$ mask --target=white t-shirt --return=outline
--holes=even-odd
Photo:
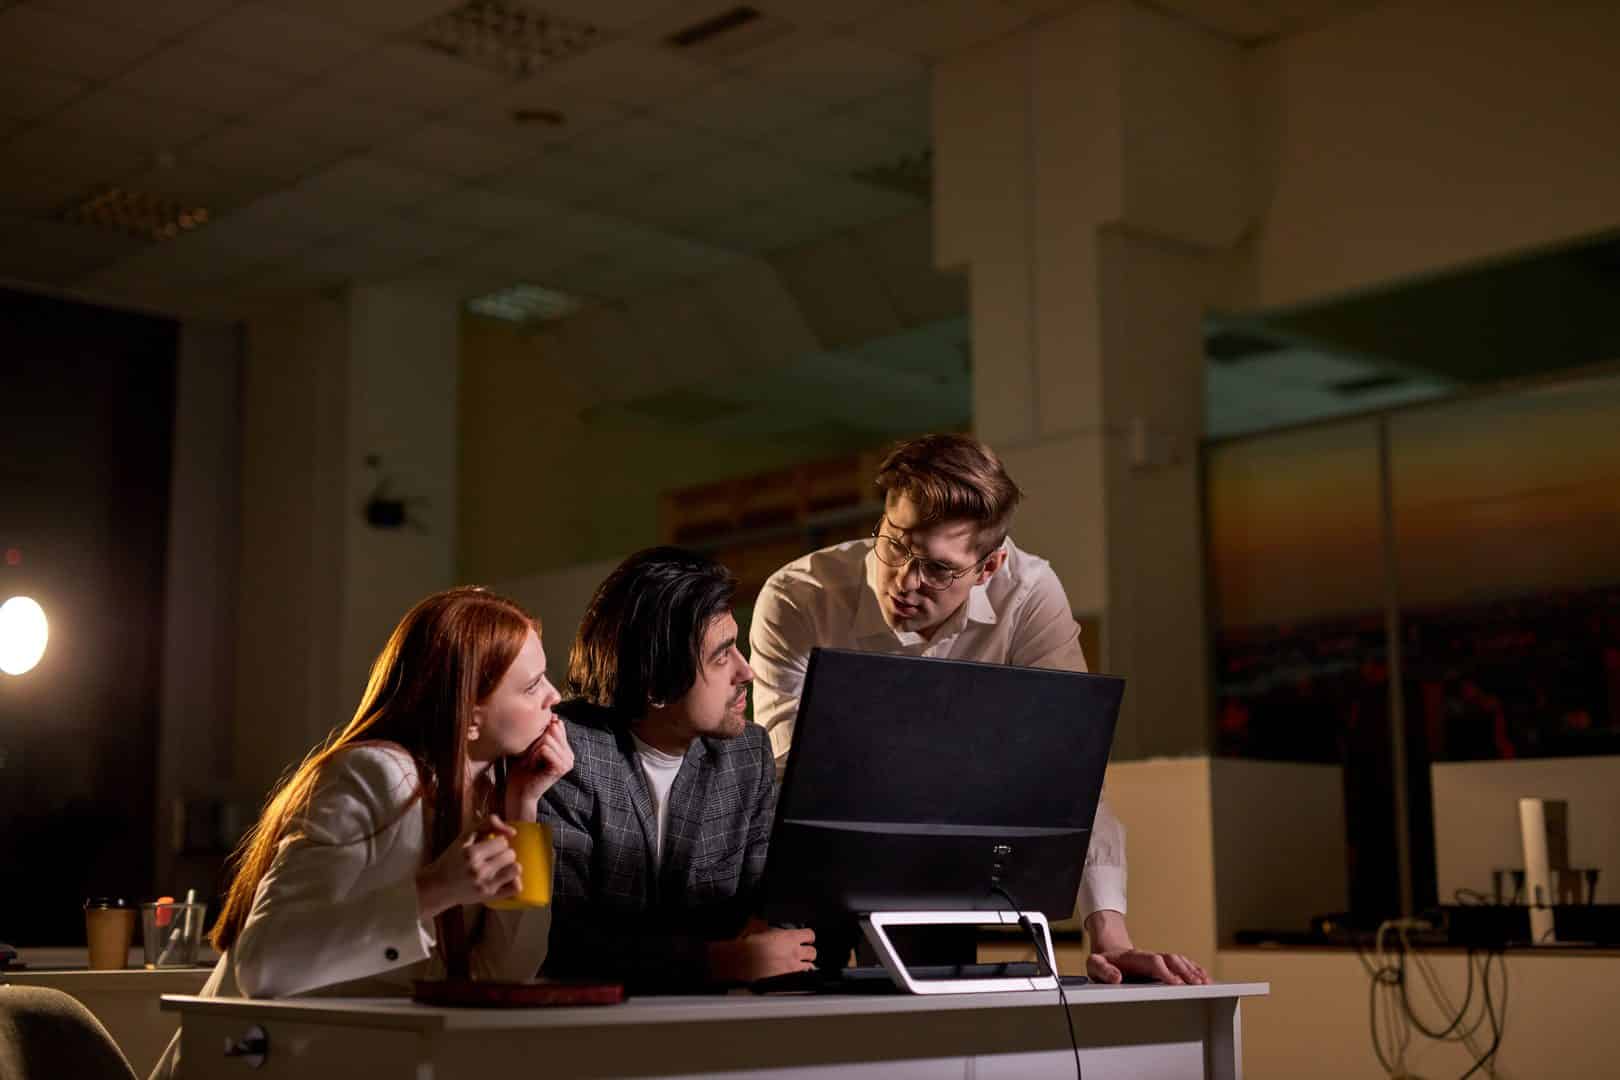
[[[655,847],[655,867],[661,867],[662,846],[667,829],[668,817],[669,793],[684,760],[684,755],[671,755],[658,750],[631,734],[639,764],[648,784],[656,814],[657,831]]]

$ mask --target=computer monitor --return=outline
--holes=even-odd
[[[771,923],[816,924],[871,912],[1007,910],[998,885],[1024,909],[1063,919],[1072,914],[1124,687],[1119,677],[818,648],[811,653],[792,748],[779,796],[763,885],[764,913]]]

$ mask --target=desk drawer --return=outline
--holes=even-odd
[[[258,1068],[245,1056],[227,1056],[225,1047],[239,1044],[256,1022],[238,1017],[195,1015],[187,1015],[182,1026],[181,1079],[186,1080],[357,1080],[363,1077],[414,1077],[417,1066],[424,1062],[425,1039],[410,1030],[266,1020],[257,1023],[266,1036],[267,1052]]]

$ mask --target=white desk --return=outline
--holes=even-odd
[[[161,1007],[181,1014],[183,1076],[188,1080],[231,1077],[355,1080],[358,1076],[442,1080],[499,1076],[587,1077],[724,1076],[729,1080],[863,1080],[874,1077],[1012,1080],[1073,1077],[1075,1063],[1055,991],[925,997],[906,996],[648,997],[606,1007],[515,1010],[433,1008],[394,999],[311,998],[276,1001],[165,996]],[[1197,987],[1128,986],[1070,988],[1068,994],[1086,1080],[1193,1077],[1234,1080],[1241,1075],[1240,998],[1268,994],[1264,982]],[[257,1070],[221,1052],[256,1024],[268,1035],[268,1057]]]

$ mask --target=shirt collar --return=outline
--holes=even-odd
[[[877,601],[875,580],[876,568],[875,548],[869,548],[864,559],[864,586],[861,590],[856,616],[855,631],[858,638],[865,639],[874,637],[897,640],[902,646],[913,646],[929,640],[916,632],[896,630],[888,624]],[[957,632],[967,622],[995,625],[999,618],[989,595],[989,585],[996,579],[993,575],[989,582],[972,587],[965,602],[939,628],[934,639]],[[1002,567],[997,570],[998,575],[1006,570],[1005,559]]]

